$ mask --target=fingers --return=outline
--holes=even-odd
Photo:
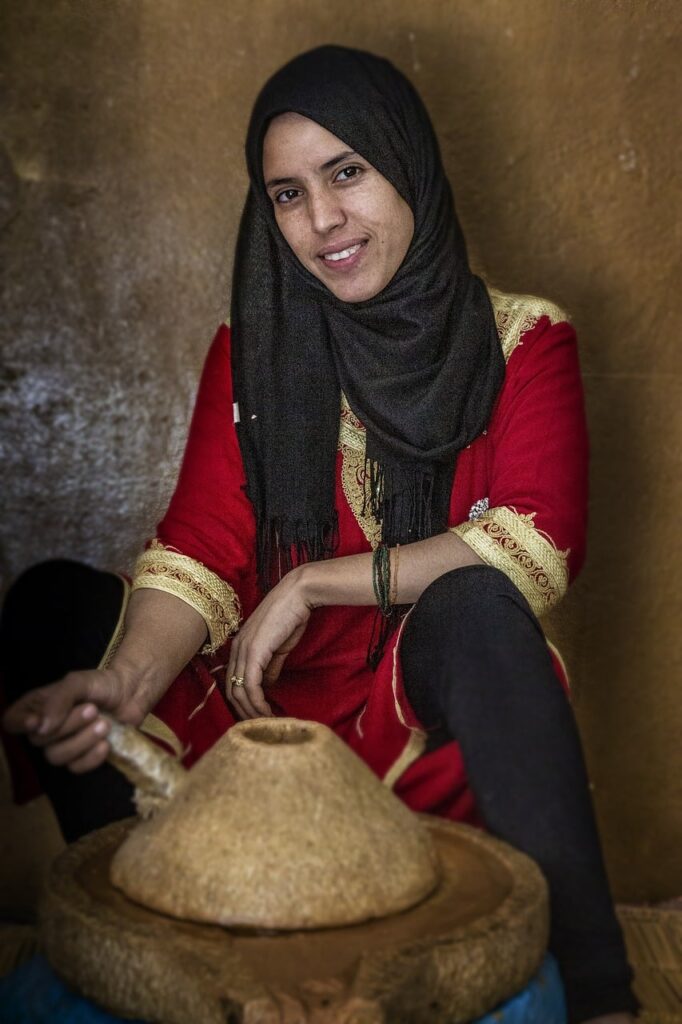
[[[3,725],[8,733],[27,733],[37,729],[42,721],[44,705],[47,698],[44,689],[36,689],[26,694],[7,709],[3,717]]]
[[[76,774],[81,774],[90,771],[99,766],[105,761],[109,753],[109,745],[106,741],[102,741],[85,755],[73,762],[68,766],[70,771]]]
[[[231,701],[241,719],[273,716],[272,710],[265,697],[260,680],[261,674],[259,669],[256,675],[251,670],[251,675],[246,677],[244,685],[238,686],[233,685],[232,690]]]
[[[64,766],[77,773],[88,771],[102,763],[109,755],[109,745],[106,741],[110,723],[101,715],[101,709],[113,709],[120,698],[120,686],[111,674],[94,670],[71,673],[56,683],[31,691],[10,707],[4,717],[5,728],[12,732],[26,733],[30,742],[36,747],[43,748],[46,759],[53,765]]]
[[[263,675],[263,682],[267,685],[271,685],[277,682],[289,652],[281,652],[274,655]]]
[[[277,682],[287,657],[296,646],[300,640],[307,626],[307,620],[297,627],[290,636],[273,654],[269,664],[265,669],[263,675],[263,679],[266,684],[273,684]]]
[[[106,673],[94,670],[70,673],[60,681],[29,692],[7,710],[4,717],[4,725],[9,732],[32,733],[42,737],[51,737],[59,734],[76,705],[90,703],[106,708],[115,703]]]
[[[296,592],[291,589],[291,573],[269,592],[243,625],[233,641],[227,670],[226,689],[228,699],[241,718],[271,715],[272,711],[263,691],[263,682],[273,682],[279,677],[285,658],[300,640],[309,620],[310,608],[295,597]],[[240,680],[239,685],[235,685],[234,679]]]
[[[97,759],[98,754],[103,748],[105,757],[108,752],[108,744],[103,742],[109,730],[109,724],[99,717],[95,722],[90,724],[62,740],[50,743],[45,752],[45,757],[52,764],[58,766],[67,765],[74,771],[85,770],[82,766],[94,758]]]
[[[245,695],[250,705],[255,711],[250,717],[273,717],[272,709],[266,699],[261,683],[249,682],[248,677],[244,687],[240,688],[243,691],[247,691]],[[261,679],[263,674],[258,672]]]
[[[78,705],[71,710],[58,728],[52,732],[47,732],[37,729],[29,734],[30,743],[38,747],[45,747],[58,739],[65,739],[71,735],[80,731],[85,727],[94,723],[98,716],[98,709],[93,703]]]
[[[234,705],[233,693],[235,688],[234,679],[238,678],[237,667],[237,653],[238,649],[236,641],[233,641],[230,652],[230,655],[226,671],[225,684],[227,700]]]
[[[272,717],[272,710],[266,700],[262,687],[263,672],[253,657],[247,659],[248,646],[243,643],[237,644],[235,640],[228,665],[226,686],[228,698],[241,719],[264,717]],[[244,683],[240,685],[235,684],[234,679],[243,679]]]

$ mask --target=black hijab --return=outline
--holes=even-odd
[[[250,186],[238,236],[232,298],[234,398],[240,410],[238,433],[247,479],[247,492],[258,517],[258,572],[265,587],[298,561],[331,555],[336,539],[335,470],[341,390],[366,429],[365,504],[382,525],[382,540],[389,545],[423,539],[445,529],[457,454],[486,427],[505,371],[487,288],[471,271],[434,131],[424,105],[409,81],[385,59],[339,46],[324,46],[298,56],[271,77],[256,100],[245,143]],[[355,303],[342,302],[299,262],[280,233],[262,175],[263,137],[272,118],[289,110],[314,120],[367,160],[395,187],[414,213],[415,232],[404,261],[388,285],[375,298]]]

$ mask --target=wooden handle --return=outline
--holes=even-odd
[[[135,788],[135,801],[138,812],[142,817],[149,817],[172,799],[184,784],[188,774],[179,762],[166,753],[134,727],[108,718],[110,729],[107,739],[110,746],[109,762],[125,775]]]

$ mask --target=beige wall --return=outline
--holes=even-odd
[[[4,173],[0,190],[0,263],[4,266],[0,413],[5,456],[2,567],[7,577],[40,557],[62,554],[126,568],[171,490],[200,363],[216,324],[228,307],[231,253],[245,187],[241,144],[251,102],[264,77],[294,53],[321,42],[336,41],[385,53],[413,78],[432,112],[475,262],[502,288],[548,295],[571,310],[580,334],[593,441],[591,558],[557,628],[571,657],[576,695],[613,882],[620,898],[657,899],[682,892],[682,711],[680,619],[680,440],[682,383],[677,362],[680,274],[673,182],[681,173],[677,139],[680,6],[677,0],[378,0],[325,4],[311,0],[8,0],[2,18],[9,103],[3,103]]]

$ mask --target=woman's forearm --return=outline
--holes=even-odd
[[[205,641],[207,633],[206,623],[197,611],[179,598],[162,591],[147,588],[133,591],[126,614],[124,637],[109,666],[120,675],[129,693],[148,711],[158,702],[173,681]]]
[[[470,547],[454,533],[446,532],[425,540],[391,549],[391,580],[396,585],[395,604],[411,604],[416,602],[428,585],[446,572],[465,565],[482,564],[482,561]],[[308,563],[294,571],[299,574],[299,584],[307,601],[313,606],[336,605],[373,605],[377,603],[373,584],[372,553],[361,554]]]

